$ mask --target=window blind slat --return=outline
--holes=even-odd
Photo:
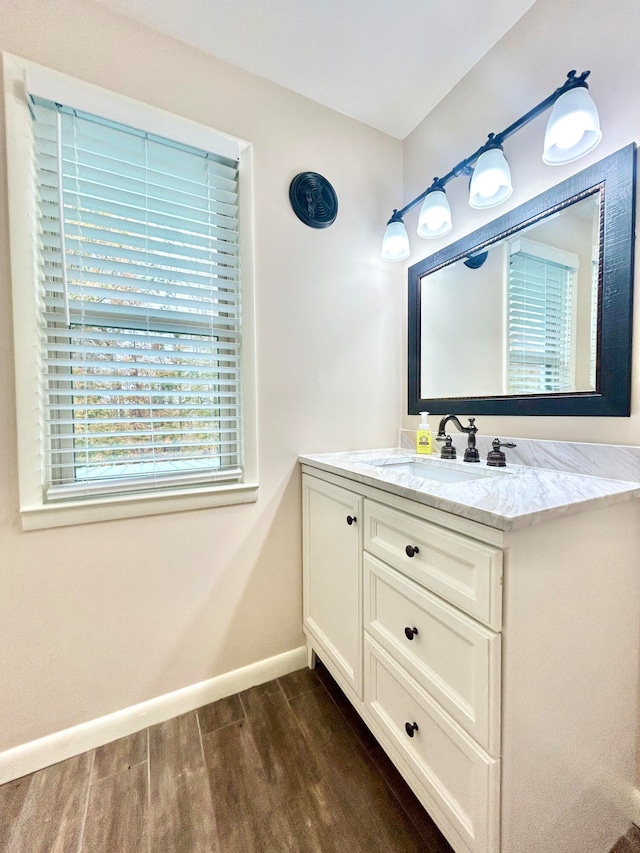
[[[118,198],[143,197],[149,209],[155,209],[156,204],[172,203],[178,209],[183,208],[209,210],[212,202],[222,209],[236,209],[237,201],[237,193],[214,186],[210,178],[204,187],[193,182],[180,186],[158,183],[154,180],[155,176],[149,170],[139,169],[140,178],[110,172],[76,162],[75,172],[63,171],[65,191],[68,188],[78,194],[87,194],[99,197],[104,193],[106,198],[113,200]]]
[[[216,204],[216,211],[212,214],[205,208],[177,204],[168,199],[158,199],[131,192],[127,193],[104,187],[94,186],[83,192],[81,188],[71,187],[66,181],[64,187],[65,215],[72,222],[81,218],[80,210],[95,210],[106,211],[142,221],[149,212],[157,222],[202,223],[206,225],[212,220],[218,224],[223,225],[227,222],[237,219],[237,209],[236,205]]]
[[[175,454],[176,448],[184,449],[189,448],[193,456],[198,451],[202,455],[206,455],[212,450],[212,444],[210,440],[180,442],[172,440],[158,439],[158,435],[154,433],[155,442],[146,443],[127,443],[127,459],[122,461],[126,463],[130,460],[131,455],[135,454],[138,461],[150,458],[158,451],[163,451],[163,461],[174,461],[181,459],[182,453]],[[109,457],[115,462],[119,461],[123,452],[120,446],[108,444],[91,444],[83,442],[81,434],[76,440],[76,444],[81,446],[84,465],[91,456],[96,461],[103,461]],[[69,464],[73,464],[78,454],[78,447],[59,451],[58,455]],[[224,446],[232,447],[235,442],[218,442],[215,450],[219,453]],[[124,435],[114,436],[116,440],[124,437]],[[174,454],[167,453],[170,449]]]
[[[149,163],[146,170],[143,163],[136,163],[125,160],[106,151],[90,151],[63,145],[63,151],[67,152],[71,160],[75,159],[83,169],[91,168],[101,173],[106,172],[116,175],[120,178],[130,177],[139,180],[148,174],[148,179],[155,185],[196,195],[202,194],[202,174],[206,170],[206,184],[213,189],[236,194],[235,170],[231,168],[221,171],[214,163],[208,162],[195,170],[178,173],[168,171],[170,164],[161,164],[155,169]],[[54,129],[51,140],[47,137],[36,139],[40,153],[38,167],[44,171],[53,173],[57,171],[57,143]]]
[[[240,431],[235,425],[235,418],[230,417],[218,417],[218,424],[228,423],[232,425],[228,427],[220,427],[220,434],[238,435]],[[184,433],[189,433],[196,429],[195,424],[207,425],[209,419],[193,417],[183,416],[180,419],[180,423],[184,425],[189,424],[193,425]],[[49,420],[45,422],[47,426],[47,433],[52,436],[55,432],[57,427],[65,424],[70,425],[74,423],[73,419],[62,419]],[[124,417],[115,417],[111,418],[103,418],[102,424],[109,426],[118,424],[127,425],[131,425],[131,419]],[[153,425],[154,430],[162,434],[164,430],[157,423],[155,418],[149,417],[137,417],[135,423]],[[129,432],[125,429],[116,431],[124,435],[137,435],[137,432]],[[167,432],[173,433],[173,428]]]
[[[82,405],[82,400],[99,398],[101,405],[106,405],[105,401],[110,397],[117,401],[112,405],[117,405],[124,399],[136,399],[136,405],[143,403],[147,406],[163,406],[167,401],[180,400],[184,404],[207,407],[213,405],[216,399],[229,397],[227,391],[219,393],[215,396],[202,390],[202,393],[188,387],[181,390],[156,390],[144,387],[147,383],[142,379],[131,377],[120,377],[116,388],[105,387],[106,383],[79,382],[74,372],[73,384],[72,388],[56,387],[48,392],[60,401],[70,397],[76,405]],[[225,378],[217,381],[216,388],[221,384],[236,389],[239,382]],[[131,381],[128,383],[139,387],[130,389],[126,387],[127,383],[121,380],[127,378]],[[59,384],[59,373],[54,375],[57,386]]]
[[[166,305],[166,311],[175,311],[181,309],[192,312],[200,312],[207,310],[234,315],[238,301],[238,294],[213,287],[217,282],[210,280],[210,286],[194,287],[181,287],[181,281],[177,275],[165,280],[151,280],[139,277],[135,281],[135,289],[126,285],[133,279],[133,275],[127,277],[122,270],[120,274],[98,276],[88,268],[79,269],[71,264],[68,269],[69,281],[68,294],[74,301],[84,303],[86,312],[90,314],[91,302],[95,300],[102,306],[108,301],[121,306],[127,305],[149,307]],[[90,277],[97,283],[87,283],[85,277]],[[191,284],[191,276],[187,280]]]
[[[81,267],[74,263],[74,255],[68,255],[69,292],[78,300],[92,295],[94,299],[117,299],[121,304],[131,300],[137,304],[140,298],[149,298],[162,292],[182,302],[173,304],[174,309],[178,304],[194,309],[205,303],[218,305],[221,310],[225,310],[223,306],[232,306],[239,303],[235,278],[217,278],[193,276],[184,273],[181,277],[178,270],[170,271],[158,268],[154,270],[155,275],[148,275],[150,270],[146,268],[140,271],[141,266],[122,264],[114,260],[112,273],[99,275],[94,272],[96,267],[88,258],[85,265]],[[51,263],[51,253],[42,253],[42,261]],[[100,262],[100,258],[95,258],[96,265]]]
[[[112,157],[85,155],[78,151],[74,172],[64,171],[65,186],[71,186],[75,189],[96,186],[119,188],[144,195],[148,192],[153,197],[180,200],[182,204],[199,206],[209,198],[232,205],[237,204],[237,186],[235,178],[217,175],[206,161],[199,170],[189,175],[177,175],[145,168],[144,163],[132,164]],[[55,140],[38,140],[39,152],[38,167],[41,173],[44,185],[50,185],[53,181],[51,177],[57,174],[57,146]],[[63,152],[71,152],[68,146],[63,146]]]
[[[74,250],[68,247],[67,251],[68,267],[70,271],[76,270],[88,283],[93,280],[116,283],[120,286],[125,286],[130,290],[135,290],[137,283],[140,287],[145,281],[152,282],[156,280],[173,283],[178,287],[184,283],[199,285],[202,292],[207,292],[219,285],[227,290],[238,289],[233,285],[237,278],[237,272],[232,267],[227,268],[212,264],[208,270],[189,272],[168,266],[170,259],[149,254],[146,262],[129,263],[113,258],[102,259],[95,255],[80,253],[76,254]],[[94,271],[98,268],[103,268],[108,271],[101,275]]]
[[[65,233],[66,246],[71,250],[79,253],[81,246],[88,246],[91,253],[102,254],[112,251],[122,258],[136,259],[148,251],[159,257],[173,257],[180,266],[185,263],[210,262],[212,254],[220,258],[225,268],[238,266],[237,246],[224,241],[213,240],[207,245],[200,246],[191,244],[186,240],[179,242],[175,238],[170,241],[155,237],[145,236],[92,227],[83,229],[83,234],[76,233],[70,228]],[[60,252],[60,234],[50,230],[40,236],[44,251]]]
[[[78,327],[86,327],[87,335],[95,333],[97,327],[108,325],[110,330],[109,335],[117,335],[117,330],[121,330],[123,334],[134,335],[146,330],[150,325],[157,333],[166,332],[188,336],[200,336],[204,333],[212,334],[214,340],[218,340],[224,344],[227,340],[232,341],[239,337],[239,323],[226,325],[221,317],[214,326],[209,316],[174,312],[173,317],[162,314],[155,315],[150,312],[141,312],[137,317],[130,306],[125,307],[120,314],[116,314],[116,309],[122,307],[96,303],[92,314],[77,312],[72,305],[71,316],[72,327],[66,328],[59,324],[59,311],[44,312],[43,317],[55,330],[52,335],[57,343],[71,339],[76,336]],[[106,340],[107,332],[101,336]]]
[[[207,185],[213,188],[236,193],[235,168],[223,166],[204,159],[199,161],[194,168],[177,168],[167,160],[161,161],[148,156],[146,165],[142,162],[135,162],[130,158],[124,158],[104,147],[100,150],[83,148],[81,140],[77,138],[75,149],[68,145],[63,145],[63,151],[70,152],[70,158],[74,158],[83,169],[93,169],[100,172],[106,172],[118,177],[129,177],[135,180],[143,179],[145,175],[151,183],[169,189],[190,188],[194,194],[199,195],[203,192],[202,173],[207,172]],[[46,150],[50,156],[52,144],[47,140],[44,145],[48,146]]]
[[[168,319],[174,313],[174,322],[176,326],[182,321],[200,322],[206,328],[222,328],[233,325],[237,318],[237,308],[232,301],[219,299],[192,301],[175,297],[165,289],[163,294],[150,291],[125,294],[129,299],[120,299],[118,289],[84,288],[77,286],[72,279],[69,285],[69,292],[73,297],[71,306],[74,322],[85,322],[89,324],[93,318],[102,318],[105,323],[110,316],[128,316],[141,318],[143,329],[152,317]],[[59,297],[53,297],[47,300],[46,308],[54,313],[64,298],[64,294]],[[217,318],[218,322],[213,325],[213,318]],[[161,290],[159,285],[155,291]]]
[[[139,222],[132,219],[101,211],[94,213],[84,210],[82,216],[82,231],[77,225],[67,222],[65,232],[74,237],[81,237],[91,225],[103,228],[115,233],[116,240],[122,234],[126,239],[130,234],[141,235],[151,240],[156,239],[169,244],[176,242],[178,246],[199,246],[207,249],[215,244],[221,244],[224,251],[230,254],[237,253],[238,232],[228,228],[217,227],[210,223],[192,223],[193,227],[179,229],[171,226],[163,227],[156,223],[150,224],[143,221]],[[59,234],[57,219],[57,193],[50,213],[54,218],[47,222],[47,233]]]
[[[179,365],[174,360],[170,362],[173,370],[196,371],[200,369],[210,370],[210,357],[215,357],[217,365],[226,369],[230,365],[236,366],[238,351],[238,346],[230,343],[220,343],[217,347],[214,340],[211,345],[211,353],[204,356],[197,352],[181,351]],[[54,341],[48,348],[48,357],[43,360],[43,364],[58,364],[66,357],[74,356],[73,362],[78,361],[78,356],[85,354],[87,356],[104,352],[102,347],[89,343],[84,347],[78,344],[61,341]],[[133,346],[128,346],[126,340],[119,351],[120,357],[140,355],[140,350],[132,340]],[[154,342],[154,337],[148,335],[148,340]],[[116,339],[117,333],[112,333],[112,339]],[[66,334],[72,334],[68,329]]]
[[[80,162],[83,152],[95,152],[109,155],[130,164],[143,164],[148,168],[155,171],[163,171],[158,167],[164,164],[167,172],[182,175],[197,174],[203,167],[203,163],[207,163],[209,168],[218,174],[225,175],[233,180],[236,168],[235,162],[208,152],[187,149],[173,146],[169,140],[160,141],[145,134],[137,133],[131,127],[124,132],[122,128],[66,112],[63,108],[63,121],[62,139],[63,147],[73,152],[72,157]],[[48,138],[52,138],[48,129],[45,134]]]
[[[94,405],[63,403],[58,407],[61,412],[88,413],[84,416],[81,414],[76,417],[81,421],[85,416],[97,420],[102,417],[106,407],[99,402]],[[114,410],[131,413],[139,411],[147,412],[150,408],[143,398],[135,403],[118,403]],[[159,407],[161,414],[185,412],[193,413],[194,405],[187,405],[165,404]],[[224,395],[224,401],[219,403],[215,408],[233,408],[233,404],[239,401],[239,395]],[[198,409],[205,410],[200,405]]]
[[[183,282],[176,276],[171,280],[164,281],[157,277],[153,280],[142,276],[126,275],[123,270],[115,274],[97,274],[94,268],[79,269],[71,266],[67,283],[67,295],[72,290],[77,312],[81,303],[85,312],[99,316],[102,305],[139,306],[142,300],[163,295],[181,300],[185,308],[192,312],[201,311],[204,307],[221,315],[233,315],[239,302],[237,280],[215,277],[210,278],[208,282]],[[61,268],[48,262],[43,254],[41,259],[49,277],[46,283],[47,289],[44,295],[44,305],[53,311],[61,298],[66,298]],[[166,310],[176,310],[176,303]]]
[[[200,376],[201,373],[210,373],[210,366],[201,364],[183,365],[181,370],[176,365],[171,365],[172,378],[162,375],[161,380],[164,385],[174,385],[186,388],[191,383],[212,384],[219,382],[219,378],[214,380]],[[59,378],[59,372],[61,368],[71,367],[77,365],[77,360],[61,358],[47,359],[45,363],[50,370],[45,374],[53,378]],[[96,361],[92,370],[91,376],[96,380],[109,378],[113,375],[107,371],[107,366],[102,362]],[[216,371],[216,377],[239,377],[239,369],[235,367],[225,367],[219,366]],[[129,363],[122,361],[113,369],[124,370],[131,370],[135,363]],[[160,381],[160,378],[156,380],[153,374],[149,374],[149,381]]]
[[[93,229],[83,228],[76,233],[65,232],[65,240],[68,251],[84,258],[94,257],[104,259],[105,255],[139,264],[148,263],[148,258],[154,259],[157,264],[165,264],[175,269],[203,272],[213,276],[218,267],[223,275],[226,270],[231,271],[238,266],[237,252],[234,245],[227,246],[222,240],[218,242],[219,247],[209,246],[205,248],[191,247],[186,244],[181,245],[176,243],[139,237],[129,237],[125,234],[116,234],[103,231],[98,233]],[[59,247],[55,244],[49,247],[43,242],[45,248],[54,250]]]
[[[205,217],[192,209],[184,207],[180,211],[181,215],[168,209],[163,211],[153,210],[155,224],[181,231],[201,233],[208,233],[211,225],[220,227],[220,236],[224,236],[226,227],[235,235],[237,228],[237,213],[213,212]],[[85,195],[81,197],[74,193],[65,189],[65,208],[68,204],[67,219],[73,224],[81,223],[86,212],[112,215],[136,222],[144,223],[146,215],[145,207],[133,203],[128,205],[115,201]],[[47,198],[51,202],[56,203],[55,199]],[[131,197],[132,202],[140,200]],[[44,187],[45,196],[48,188]]]
[[[147,308],[137,310],[132,305],[122,306],[105,303],[95,303],[93,310],[84,312],[76,310],[75,304],[71,306],[70,318],[73,325],[72,331],[83,325],[89,334],[94,333],[96,328],[102,324],[114,329],[119,328],[132,334],[150,327],[156,331],[165,331],[177,334],[193,335],[209,332],[222,338],[231,338],[238,333],[239,323],[232,318],[221,317],[214,323],[214,315],[179,312],[175,311],[172,317],[171,312],[159,311],[155,313]],[[52,328],[59,319],[59,311],[46,311],[43,316],[48,321],[52,321]],[[64,328],[56,328],[55,337],[62,339],[67,333]],[[58,307],[64,306],[62,298]]]

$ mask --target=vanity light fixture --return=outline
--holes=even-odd
[[[410,256],[409,240],[402,217],[422,202],[418,219],[417,234],[425,238],[437,238],[445,235],[452,230],[451,213],[444,186],[454,178],[462,175],[471,176],[469,202],[470,206],[477,209],[489,208],[508,199],[513,191],[509,167],[503,151],[503,142],[547,109],[553,107],[546,130],[542,159],[548,165],[560,165],[574,161],[593,150],[602,138],[597,110],[588,92],[587,78],[591,71],[585,71],[578,75],[573,69],[562,86],[499,134],[490,133],[486,143],[455,166],[442,178],[434,178],[432,185],[401,209],[392,211],[383,240],[381,256],[383,260],[396,261],[404,260]]]
[[[577,86],[570,89],[560,96],[554,104],[545,135],[543,160],[546,164],[553,165],[571,162],[578,159],[595,148],[600,141],[602,136],[596,107],[585,86]]]
[[[504,155],[501,145],[497,144],[485,151],[479,157],[471,178],[469,192],[469,203],[471,207],[478,209],[492,207],[501,203],[510,197],[513,191],[509,166]]]
[[[417,232],[421,237],[437,237],[447,235],[452,229],[451,210],[443,187],[435,181],[434,185],[430,188],[425,197],[419,214]]]
[[[410,251],[408,238],[402,218],[398,211],[394,209],[392,216],[388,222],[383,241],[381,256],[383,260],[392,261],[399,261],[404,260],[409,257]]]

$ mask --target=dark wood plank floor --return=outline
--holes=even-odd
[[[189,713],[0,787],[0,851],[6,853],[320,853],[452,853],[451,849],[322,664],[314,671],[302,670]]]
[[[637,826],[632,826],[624,837],[620,838],[616,844],[609,853],[640,853],[640,830]]]

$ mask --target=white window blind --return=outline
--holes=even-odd
[[[42,415],[46,468],[44,485],[46,500],[215,482],[239,482],[242,478],[241,324],[238,237],[238,170],[236,160],[197,150],[93,116],[41,101],[32,102],[39,197]]]
[[[509,344],[508,359],[508,384],[510,393],[523,394],[569,391],[572,386],[572,297],[574,269],[558,263],[519,251],[511,255],[510,262],[508,311]]]

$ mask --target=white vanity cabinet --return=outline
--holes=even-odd
[[[636,502],[615,504],[505,532],[347,478],[303,465],[304,525],[304,626],[311,658],[317,652],[457,853],[606,853],[627,826],[634,772],[640,609],[638,510]]]

